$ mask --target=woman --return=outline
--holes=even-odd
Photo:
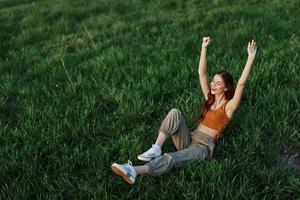
[[[206,73],[207,66],[206,61],[206,56],[207,48],[211,42],[210,37],[203,37],[202,48],[198,72],[201,88],[205,98],[205,102],[202,108],[197,129],[190,133],[187,128],[182,114],[178,109],[172,109],[165,118],[161,125],[156,141],[149,150],[138,156],[138,159],[144,161],[151,161],[141,166],[133,166],[129,160],[127,164],[121,164],[113,163],[111,167],[114,172],[122,177],[126,181],[131,184],[135,182],[137,174],[144,174],[159,175],[163,173],[168,172],[171,168],[180,166],[184,164],[203,160],[212,156],[216,143],[225,127],[229,123],[241,100],[247,78],[250,72],[255,56],[257,48],[254,40],[248,43],[248,58],[245,67],[234,91],[232,76],[224,70],[219,71],[214,76],[209,86]],[[170,153],[166,153],[161,156],[161,148],[165,141],[170,135],[178,151]]]

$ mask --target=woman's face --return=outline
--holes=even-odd
[[[227,92],[227,89],[224,82],[222,77],[220,75],[216,74],[213,78],[210,84],[211,90],[211,94],[214,95],[219,95],[225,92],[226,90]]]

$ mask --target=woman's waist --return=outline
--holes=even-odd
[[[197,127],[197,129],[195,131],[201,132],[215,139],[217,139],[219,134],[221,133],[217,130],[211,128],[200,123]]]
[[[209,135],[203,132],[196,129],[192,134],[191,138],[192,140],[192,144],[203,144],[208,147],[211,153],[213,152],[215,146],[217,141],[216,138]]]

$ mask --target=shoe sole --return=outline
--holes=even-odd
[[[125,174],[124,173],[123,171],[122,171],[117,167],[113,165],[112,167],[111,167],[113,172],[122,177],[124,180],[130,184],[131,184],[135,183]]]
[[[138,158],[139,160],[147,162],[152,160],[152,158],[147,158],[140,156],[138,156]]]
[[[153,159],[158,158],[156,157],[160,157],[161,156],[151,157],[147,157],[149,158],[145,157],[139,156],[138,157],[139,160],[147,162],[152,160]]]

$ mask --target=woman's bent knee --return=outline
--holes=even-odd
[[[181,113],[178,109],[173,108],[168,114],[163,121],[160,127],[159,132],[162,132],[169,136],[170,136],[177,132],[182,122],[183,117]]]
[[[182,114],[180,110],[176,108],[172,108],[169,113],[171,114],[180,115]]]

